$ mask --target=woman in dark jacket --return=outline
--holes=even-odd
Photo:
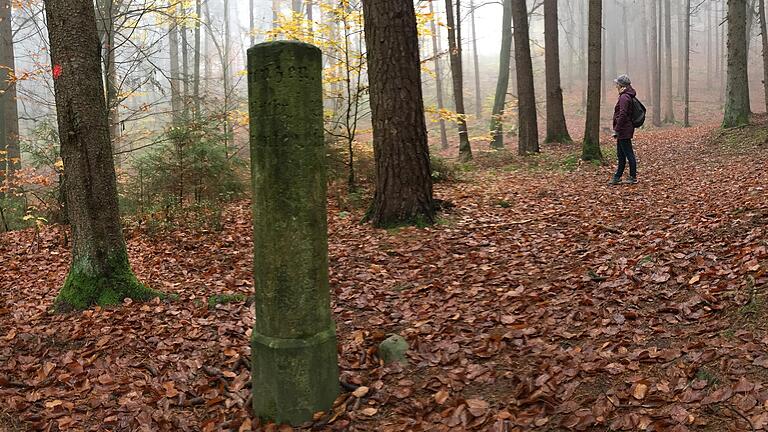
[[[627,75],[621,75],[614,80],[619,96],[614,112],[613,121],[613,135],[617,140],[617,151],[618,165],[617,170],[610,182],[611,185],[616,185],[621,183],[621,178],[623,175],[627,161],[629,162],[630,174],[627,184],[633,184],[637,183],[637,167],[636,160],[632,145],[632,140],[635,128],[632,122],[632,98],[636,97],[636,92],[631,86],[631,81]]]

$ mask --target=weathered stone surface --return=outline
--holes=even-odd
[[[295,424],[310,420],[315,412],[329,410],[339,391],[335,326],[331,317],[328,275],[326,200],[326,157],[323,132],[320,50],[310,44],[282,41],[256,45],[248,50],[248,70],[253,201],[254,269],[256,318],[252,339],[253,413],[262,418]]]
[[[409,347],[407,341],[402,336],[396,335],[392,335],[380,343],[379,348],[379,355],[386,365],[394,362],[398,362],[403,364],[407,363],[406,353]]]

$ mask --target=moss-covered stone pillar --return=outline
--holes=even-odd
[[[330,309],[328,277],[326,190],[326,172],[321,81],[321,51],[313,45],[283,41],[256,45],[248,50],[248,70],[253,207],[255,307],[256,313],[252,339],[253,413],[260,418],[297,424],[310,420],[316,411],[329,411],[339,392],[336,335]]]

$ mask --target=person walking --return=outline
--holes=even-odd
[[[632,119],[632,115],[633,103],[632,99],[636,97],[636,91],[632,88],[630,78],[626,75],[621,75],[614,79],[619,96],[614,110],[613,121],[613,136],[617,141],[617,155],[618,163],[617,170],[609,184],[614,185],[621,184],[621,179],[624,173],[627,161],[629,164],[629,178],[624,182],[627,184],[637,184],[637,164],[635,155],[633,150],[632,141],[635,128]]]

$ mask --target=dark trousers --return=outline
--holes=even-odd
[[[637,174],[637,165],[631,139],[617,139],[617,150],[618,166],[615,174],[615,178],[621,178],[623,175],[627,161],[629,162],[630,172],[630,177],[636,178]]]

